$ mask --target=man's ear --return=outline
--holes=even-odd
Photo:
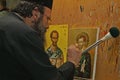
[[[36,6],[32,12],[33,17],[36,22],[38,20],[40,16],[40,11],[39,13],[38,6],[37,8]]]

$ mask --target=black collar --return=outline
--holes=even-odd
[[[15,12],[12,13],[14,14],[20,19],[23,21],[24,21],[24,18],[17,13]]]

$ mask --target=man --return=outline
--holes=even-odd
[[[78,49],[73,45],[69,47],[68,52],[68,62],[64,63],[59,69],[57,69],[50,63],[48,55],[45,53],[44,48],[44,42],[43,36],[45,32],[48,27],[48,21],[50,18],[51,10],[52,0],[27,0],[22,0],[12,11],[12,12],[2,18],[0,18],[0,65],[0,80],[71,80],[73,79],[74,69],[74,65],[77,65],[79,62],[79,58],[81,55]],[[42,5],[42,6],[39,5],[43,4]]]
[[[50,33],[51,42],[53,43],[48,47],[48,48],[46,52],[49,56],[51,63],[58,68],[59,67],[63,64],[64,61],[63,52],[58,46],[57,44],[59,36],[59,35],[58,31],[54,30]]]
[[[6,0],[0,0],[0,17],[4,16],[4,15],[8,14],[8,10],[6,6]]]

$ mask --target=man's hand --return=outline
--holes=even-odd
[[[67,53],[68,58],[67,56],[69,62],[73,62],[71,63],[75,64],[76,67],[79,63],[81,56],[81,52],[76,45],[71,45],[70,47],[69,45],[68,51],[68,55]]]

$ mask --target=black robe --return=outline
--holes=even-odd
[[[8,14],[8,15],[1,18],[0,19],[0,80],[71,80],[73,79],[74,69],[74,64],[70,62],[67,62],[65,63],[58,69],[51,65],[48,55],[45,53],[43,44],[41,39],[37,33],[36,31],[35,31],[30,27],[26,25],[22,19],[15,14],[13,13]]]

